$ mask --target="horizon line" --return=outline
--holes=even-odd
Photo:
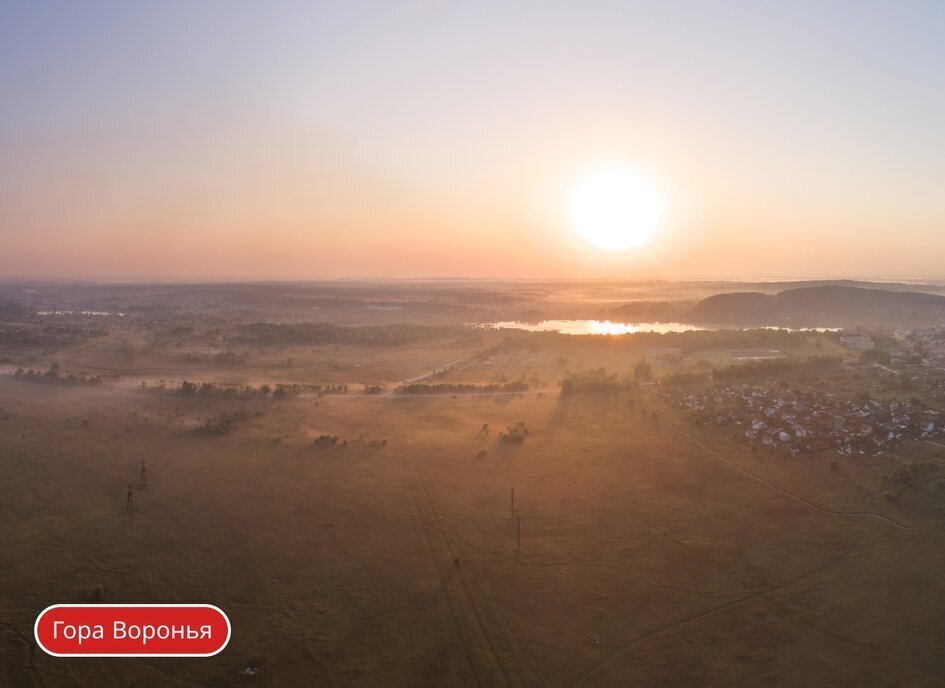
[[[943,286],[945,277],[858,277],[842,276],[820,277],[803,276],[651,277],[531,277],[527,278],[459,276],[455,277],[434,276],[414,277],[377,277],[345,276],[341,277],[272,278],[266,277],[199,278],[110,279],[78,277],[72,278],[39,277],[19,278],[0,278],[0,285],[57,284],[134,285],[201,285],[224,284],[301,284],[357,282],[365,283],[418,282],[481,282],[504,283],[569,282],[600,283],[766,283],[835,282],[856,282],[876,284],[902,284]]]

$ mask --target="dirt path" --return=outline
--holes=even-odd
[[[582,684],[594,674],[602,669],[631,648],[645,640],[681,627],[693,621],[709,616],[717,611],[738,606],[746,602],[766,596],[786,588],[795,583],[823,572],[841,562],[858,548],[866,537],[865,533],[848,549],[829,561],[816,568],[793,577],[774,586],[745,595],[737,599],[729,601],[643,633],[618,646],[566,684],[563,688],[573,688]]]
[[[458,636],[477,686],[484,688],[495,686],[506,686],[510,688],[526,688],[532,684],[524,680],[514,657],[498,648],[494,639],[496,632],[495,626],[485,619],[474,601],[475,595],[470,592],[471,588],[465,581],[461,569],[461,559],[454,539],[449,532],[434,504],[426,484],[412,459],[401,458],[407,477],[407,482],[433,558]]]

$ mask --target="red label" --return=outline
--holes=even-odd
[[[127,604],[123,605],[53,605],[44,610],[37,618],[34,628],[36,642],[47,653],[54,656],[120,656],[182,656],[205,657],[215,655],[224,649],[229,641],[231,630],[229,620],[224,612],[212,605]]]

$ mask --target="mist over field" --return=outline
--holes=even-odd
[[[33,2],[0,4],[0,688],[842,688],[941,688],[945,683],[945,143],[945,3],[697,1],[389,2]]]
[[[352,685],[677,685],[936,685],[944,668],[934,647],[944,632],[939,607],[945,484],[945,338],[936,285],[535,282],[469,282],[261,284],[6,284],[0,291],[0,538],[2,552],[0,670],[10,685]],[[35,615],[51,603],[211,603],[226,612],[235,631],[225,651],[209,659],[62,659],[44,655],[29,636]],[[628,334],[565,334],[544,323],[626,324]]]

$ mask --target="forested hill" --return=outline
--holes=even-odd
[[[697,323],[747,326],[778,325],[804,327],[847,327],[859,325],[910,325],[945,324],[945,297],[925,293],[832,285],[789,289],[773,295],[755,292],[725,293],[706,298],[693,305],[688,314],[690,321]]]

